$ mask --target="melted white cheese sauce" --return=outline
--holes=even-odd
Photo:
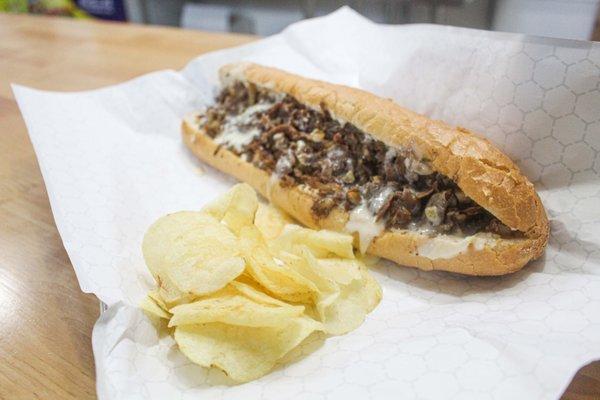
[[[470,236],[464,237],[443,235],[431,238],[419,246],[417,250],[419,255],[431,259],[450,259],[468,251],[471,247],[478,251],[482,250],[487,246],[493,247],[496,242],[496,238],[491,234],[480,233]]]
[[[366,252],[373,239],[381,234],[385,228],[384,221],[376,221],[376,217],[369,209],[367,203],[363,201],[360,205],[355,208],[350,212],[349,219],[345,227],[346,231],[351,234],[358,233],[359,239],[359,249],[362,254]],[[381,190],[368,201],[374,209],[379,209],[394,191],[393,188],[388,186]]]
[[[219,144],[228,145],[239,151],[261,133],[259,128],[241,129],[241,126],[250,122],[255,114],[267,110],[272,107],[274,103],[259,103],[247,108],[244,112],[239,115],[232,117],[226,117],[221,133],[215,138],[215,143]]]
[[[349,219],[346,224],[345,228],[348,233],[358,233],[359,239],[359,249],[362,254],[366,252],[373,239],[381,234],[385,227],[384,223],[376,220],[375,216],[371,213],[366,204],[363,203],[355,208],[350,212]]]

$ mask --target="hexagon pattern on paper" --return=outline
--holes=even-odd
[[[193,60],[182,72],[157,72],[111,88],[72,94],[53,94],[17,87],[15,91],[39,159],[58,228],[84,291],[92,292],[111,305],[96,324],[93,339],[100,399],[270,399],[291,398],[314,399],[541,399],[558,398],[577,368],[600,355],[600,181],[600,45],[433,26],[380,27],[365,20],[346,8],[328,16],[294,25],[281,34],[244,47],[206,55]],[[197,367],[180,354],[170,336],[159,333],[135,306],[152,282],[141,257],[140,242],[146,227],[160,215],[182,209],[196,209],[229,187],[233,180],[195,161],[180,143],[178,129],[182,115],[211,101],[219,65],[241,58],[277,66],[317,78],[362,87],[429,116],[480,132],[506,151],[535,183],[550,216],[552,235],[545,255],[519,272],[506,277],[479,278],[410,269],[382,262],[373,271],[384,289],[383,301],[359,329],[345,336],[307,342],[294,353],[295,360],[257,381],[232,387],[221,372]]]

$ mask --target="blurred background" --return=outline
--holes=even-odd
[[[291,23],[307,18],[326,14],[344,5],[350,6],[373,21],[392,24],[415,23],[433,23],[491,30],[532,34],[544,36],[588,40],[600,40],[600,31],[598,13],[599,0],[361,0],[347,1],[325,0],[210,0],[206,1],[192,0],[0,0],[0,12],[11,12],[48,14],[78,18],[97,18],[146,24],[166,25],[213,31],[247,33],[265,36],[279,32]]]

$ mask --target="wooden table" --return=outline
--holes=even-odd
[[[25,127],[9,86],[10,82],[51,90],[83,90],[116,83],[158,69],[183,67],[188,60],[201,53],[249,42],[254,39],[245,36],[216,34],[165,28],[76,21],[46,17],[0,15],[0,399],[95,398],[95,379],[91,340],[91,331],[99,311],[97,298],[80,292],[74,273],[55,226],[42,179]],[[600,363],[595,363],[580,370],[565,395],[565,399],[591,400],[600,398]]]

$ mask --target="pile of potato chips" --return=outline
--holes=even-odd
[[[149,293],[141,307],[153,316],[166,319],[182,352],[192,361],[202,366],[219,368],[235,381],[244,382],[259,378],[270,371],[279,360],[315,331],[339,336],[354,329],[364,321],[365,315],[374,309],[381,299],[381,288],[369,274],[364,262],[354,256],[352,236],[335,232],[306,229],[295,224],[279,210],[259,202],[255,192],[248,184],[238,184],[217,201],[198,212],[184,211],[162,217],[151,226],[144,237],[143,252],[146,263],[159,286]]]

